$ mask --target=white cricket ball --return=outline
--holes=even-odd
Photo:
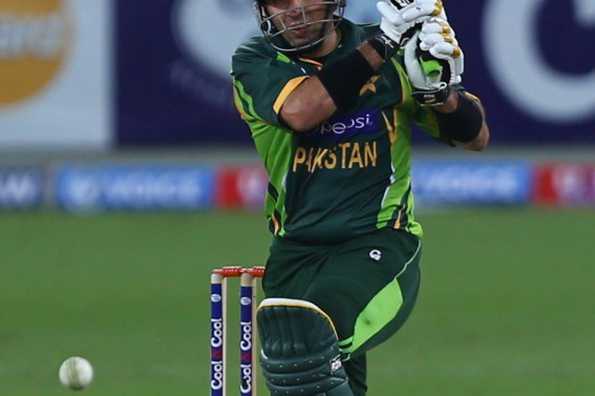
[[[90,363],[84,358],[75,356],[67,359],[61,364],[59,371],[59,377],[60,381],[64,386],[74,390],[81,390],[87,387],[91,382],[93,378],[93,369]]]

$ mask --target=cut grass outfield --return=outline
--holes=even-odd
[[[209,269],[224,264],[250,265],[264,263],[269,240],[264,220],[257,214],[227,213],[193,214],[74,216],[50,213],[0,215],[0,395],[23,396],[68,394],[58,385],[57,370],[64,357],[77,354],[87,357],[96,367],[96,379],[85,395],[208,395]],[[369,355],[370,396],[405,395],[496,395],[551,396],[592,395],[595,388],[595,308],[595,211],[583,210],[499,210],[457,211],[419,215],[426,231],[421,296],[412,318],[397,336]],[[237,378],[235,361],[230,361],[230,373]]]

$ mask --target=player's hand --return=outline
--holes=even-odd
[[[428,20],[433,17],[439,17],[446,21],[446,14],[441,0],[384,0],[377,3],[377,8],[382,16],[380,27],[381,31],[398,46],[404,45],[406,41],[411,38],[417,29],[423,22]]]
[[[413,94],[414,98],[423,105],[432,106],[444,104],[450,91],[450,86],[461,83],[464,69],[464,55],[455,37],[455,33],[447,21],[440,18],[432,18],[423,23],[421,31],[415,33],[406,45],[404,59],[407,73],[414,89]]]
[[[423,23],[421,31],[419,34],[419,49],[423,52],[428,52],[435,58],[443,60],[448,63],[450,69],[448,74],[443,75],[443,79],[449,85],[460,84],[462,80],[462,75],[464,71],[464,55],[455,36],[455,32],[447,21],[440,18],[433,18]]]

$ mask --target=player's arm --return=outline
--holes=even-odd
[[[433,16],[441,15],[445,17],[444,9],[440,0],[419,0],[404,7],[398,7],[394,4],[382,1],[377,4],[378,8],[382,15],[381,28],[382,33],[365,42],[355,51],[336,62],[322,68],[318,74],[302,82],[286,99],[280,111],[280,116],[284,123],[296,132],[308,131],[330,118],[339,109],[349,107],[357,98],[361,88],[380,68],[384,62],[392,56],[401,44],[418,25]]]
[[[466,150],[475,151],[482,151],[487,147],[490,137],[490,133],[485,114],[485,109],[478,98],[466,92],[458,90],[452,90],[449,95],[447,101],[442,105],[432,108],[436,115],[441,136],[448,141],[456,143],[461,143]]]
[[[480,131],[476,138],[475,137],[472,141],[465,144],[464,147],[466,150],[475,151],[481,151],[485,149],[488,145],[490,140],[490,130],[486,119],[486,115],[485,110],[480,100],[476,98],[473,98],[482,115],[482,123]]]
[[[323,68],[318,74],[304,80],[287,98],[283,104],[279,114],[284,123],[295,132],[303,132],[308,131],[327,120],[342,106],[349,106],[352,100],[356,99],[362,86],[366,83],[383,64],[384,60],[368,42],[365,42],[351,54],[333,64]]]
[[[432,18],[423,23],[421,31],[415,34],[405,46],[404,59],[407,73],[413,87],[413,96],[423,108],[432,113],[437,122],[439,137],[451,144],[462,143],[464,148],[473,151],[480,151],[486,148],[489,142],[490,134],[485,115],[485,111],[479,99],[468,93],[461,87],[462,75],[464,68],[464,55],[455,37],[455,32],[446,20],[442,18]]]
[[[253,123],[264,123],[280,126],[295,132],[306,132],[326,121],[340,108],[357,99],[360,89],[376,72],[385,61],[369,43],[365,42],[351,54],[324,68],[314,75],[307,75],[303,69],[289,59],[273,55],[260,48],[245,46],[240,47],[232,59],[232,73],[234,84],[234,98],[236,106],[244,119]]]

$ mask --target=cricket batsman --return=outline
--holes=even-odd
[[[231,63],[236,107],[247,124],[270,181],[264,207],[273,239],[262,285],[266,296],[258,309],[257,320],[262,347],[260,359],[267,385],[273,396],[364,396],[368,388],[366,380],[366,352],[389,338],[403,325],[413,308],[419,290],[422,228],[415,218],[411,174],[412,125],[416,125],[436,139],[468,150],[481,151],[488,145],[489,131],[481,102],[462,87],[464,57],[440,0],[388,0],[377,3],[381,17],[378,25],[357,25],[343,17],[346,0],[259,0],[253,2],[263,36],[250,39],[236,50]]]

